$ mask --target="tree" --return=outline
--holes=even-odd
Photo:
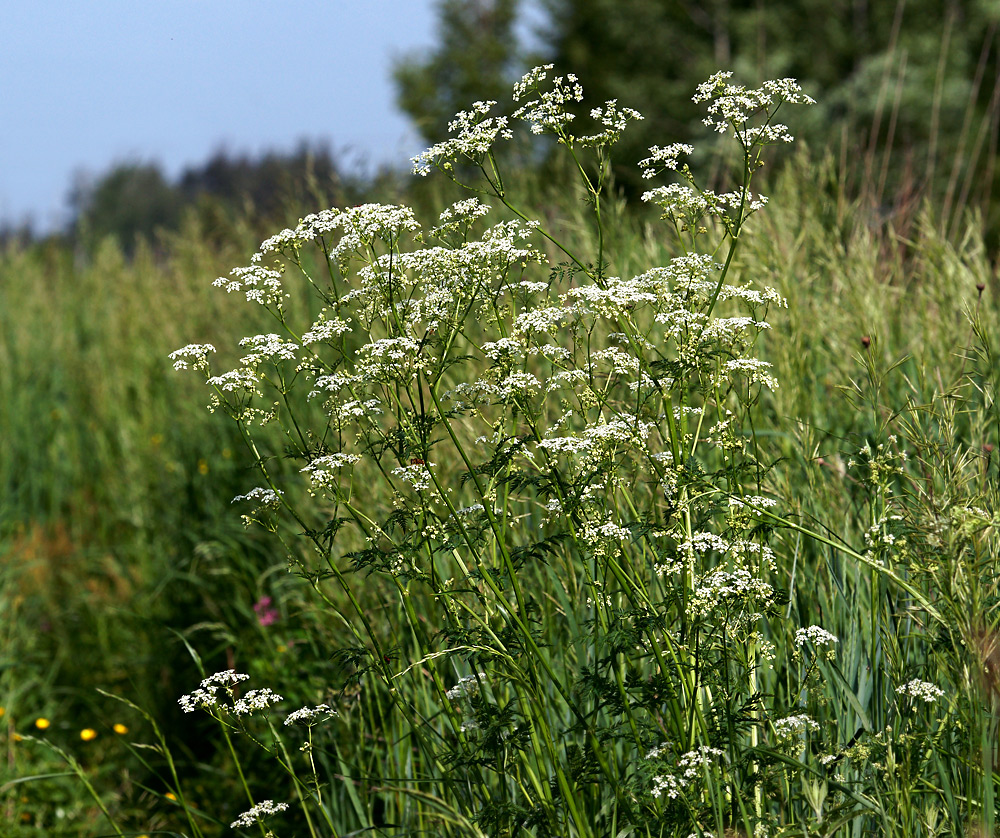
[[[438,4],[438,45],[428,54],[410,56],[394,64],[393,75],[397,88],[397,104],[410,117],[425,140],[432,144],[447,135],[447,125],[457,112],[476,100],[495,100],[508,105],[511,84],[519,75],[521,68],[518,62],[519,50],[514,27],[520,0],[441,0]]]
[[[845,136],[849,157],[868,161],[859,178],[889,193],[909,179],[963,204],[978,183],[982,199],[988,198],[995,173],[992,166],[998,139],[998,26],[1000,7],[994,0],[897,0],[893,3],[864,0],[543,0],[550,21],[545,36],[549,57],[559,71],[576,73],[589,95],[615,99],[642,112],[647,119],[623,138],[622,160],[631,165],[651,145],[692,139],[687,129],[695,113],[690,99],[695,85],[716,70],[732,70],[749,85],[767,78],[796,77],[819,103],[801,133],[811,146],[823,148]]]
[[[179,221],[182,203],[178,190],[168,182],[157,163],[119,163],[106,174],[95,180],[80,178],[71,192],[69,201],[75,216],[74,228],[78,235],[82,232],[96,241],[109,235],[116,236],[124,249],[130,252],[139,236],[151,236],[158,227],[174,228]]]

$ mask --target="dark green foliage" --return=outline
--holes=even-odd
[[[508,101],[510,86],[520,71],[519,51],[514,30],[520,0],[438,0],[438,43],[430,55],[410,57],[396,63],[393,73],[397,88],[397,105],[414,120],[415,126],[428,143],[434,143],[446,136],[446,126],[456,114],[478,100]]]

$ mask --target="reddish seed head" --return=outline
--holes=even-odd
[[[979,282],[976,286],[979,296],[981,296],[984,291],[986,286],[984,282]]]
[[[982,449],[988,456],[991,455],[995,448],[995,446],[991,443],[987,443],[982,446]]]
[[[871,343],[871,339],[868,335],[861,337],[861,342],[864,348],[868,348]]]

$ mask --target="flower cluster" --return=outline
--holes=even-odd
[[[269,799],[253,806],[249,811],[243,813],[234,821],[230,825],[232,829],[241,828],[249,828],[260,822],[265,817],[285,811],[289,808],[287,803],[275,803]]]
[[[914,679],[896,688],[896,694],[916,700],[922,700],[927,703],[934,703],[940,698],[944,696],[944,691],[932,683],[923,681],[918,679]]]
[[[791,738],[800,736],[810,731],[817,731],[820,729],[818,723],[809,716],[804,714],[800,714],[786,717],[773,722],[775,731],[778,737],[783,738]]]
[[[335,710],[331,709],[328,705],[324,703],[312,708],[308,707],[304,707],[294,711],[287,716],[284,722],[285,726],[297,725],[310,727],[320,722],[328,719],[337,714]]]
[[[676,799],[705,772],[718,767],[724,755],[722,750],[704,745],[683,755],[677,760],[675,772],[653,776],[652,796],[659,798],[662,794],[671,799]],[[663,749],[653,749],[646,759],[661,759],[663,754]]]
[[[457,684],[446,692],[446,697],[451,700],[458,700],[479,694],[481,682],[486,678],[485,672],[480,672],[475,675],[465,676],[460,679]]]
[[[730,83],[732,72],[718,72],[697,87],[697,92],[693,98],[693,102],[708,102],[708,114],[703,123],[721,133],[732,127],[738,139],[741,131],[754,143],[770,141],[767,133],[746,134],[745,123],[761,112],[773,112],[781,103],[800,104],[814,104],[815,100],[804,94],[794,79],[767,80],[759,89],[751,89]],[[778,140],[791,141],[784,126],[769,126],[778,130]]]
[[[412,159],[414,173],[425,176],[436,166],[448,170],[452,168],[452,160],[462,157],[474,163],[479,163],[490,151],[497,139],[511,140],[512,133],[508,126],[507,118],[502,116],[488,116],[497,103],[493,101],[476,101],[470,111],[459,112],[447,128],[454,136],[433,146]]]
[[[570,103],[577,103],[583,101],[583,90],[575,75],[557,76],[552,79],[550,90],[541,90],[541,85],[554,65],[548,64],[529,71],[514,87],[514,101],[520,101],[531,93],[537,94],[538,98],[527,101],[514,113],[514,117],[530,122],[530,129],[533,134],[551,133],[562,136],[566,127],[576,116],[564,107]]]
[[[266,710],[272,705],[284,699],[267,688],[249,691],[241,697],[236,696],[235,687],[241,682],[249,679],[248,675],[237,673],[233,670],[225,670],[200,681],[200,687],[190,694],[183,695],[178,701],[183,712],[190,713],[197,709],[203,709],[210,712],[229,713],[236,716],[249,715],[257,711]]]
[[[834,635],[817,625],[812,625],[806,628],[801,628],[796,630],[794,641],[796,647],[800,648],[808,642],[818,649],[826,647],[832,647],[833,644],[839,643],[839,639]]]

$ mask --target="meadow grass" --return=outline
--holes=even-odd
[[[781,385],[743,404],[741,442],[752,439],[751,470],[731,477],[780,502],[777,511],[740,524],[774,551],[774,568],[756,568],[776,593],[763,620],[742,610],[703,625],[704,654],[678,647],[654,665],[635,645],[676,628],[626,604],[628,567],[614,567],[557,537],[538,484],[509,485],[508,538],[458,538],[464,552],[495,558],[524,547],[514,573],[501,563],[471,574],[453,552],[424,554],[441,578],[391,567],[344,523],[335,547],[320,525],[352,502],[371,520],[408,507],[387,488],[386,472],[432,460],[408,437],[388,437],[396,462],[359,464],[348,494],[316,502],[293,477],[325,450],[274,427],[251,430],[257,454],[300,517],[245,530],[229,501],[257,485],[242,428],[202,408],[208,396],[194,377],[171,374],[166,354],[192,339],[216,343],[273,330],[266,313],[208,286],[258,246],[250,236],[210,247],[195,227],[127,262],[109,241],[85,264],[57,247],[10,250],[0,265],[2,348],[3,600],[6,659],[0,682],[7,759],[0,779],[6,818],[25,834],[140,833],[221,834],[239,814],[268,797],[293,804],[267,821],[278,835],[437,832],[460,835],[555,834],[993,834],[996,724],[996,511],[995,284],[972,217],[958,240],[944,237],[928,207],[901,234],[840,193],[832,165],[802,157],[768,184],[769,206],[746,223],[730,275],[780,291],[789,308],[773,308],[755,349]],[[658,220],[607,195],[599,237],[583,189],[515,173],[508,184],[511,206],[531,206],[581,267],[612,263],[606,274],[628,277],[678,256],[678,244]],[[256,714],[181,715],[175,701],[211,671],[249,672],[249,689],[268,687],[285,697],[284,708],[329,706],[299,729]],[[438,425],[433,443],[438,480],[472,496],[462,471],[495,476],[508,462],[475,472],[461,458],[500,412]],[[308,325],[318,313],[316,300],[288,283],[287,320]],[[329,419],[315,400],[291,403],[307,428],[325,428]],[[612,501],[660,504],[637,478]],[[479,348],[489,329],[471,320],[455,330]],[[239,701],[237,683],[215,680],[219,702]],[[815,625],[838,637],[832,646],[817,632],[798,642],[797,629]],[[945,691],[934,703],[912,686],[915,678]],[[676,766],[686,758],[699,782],[684,786]],[[705,453],[703,470],[721,469],[726,455]],[[775,722],[807,714],[783,739]],[[325,270],[324,259],[302,259],[307,273]],[[726,560],[714,555],[699,572],[702,579]],[[717,510],[691,506],[692,515],[710,521]],[[558,413],[546,405],[535,421],[550,424]],[[338,351],[350,359],[363,343],[345,343]],[[462,379],[448,367],[440,379],[452,387]],[[667,729],[687,740],[662,747]],[[397,515],[399,544],[411,526]],[[645,774],[641,759],[662,746]],[[685,607],[662,613],[682,623]],[[515,218],[499,206],[493,221]],[[595,345],[610,346],[602,325]]]

